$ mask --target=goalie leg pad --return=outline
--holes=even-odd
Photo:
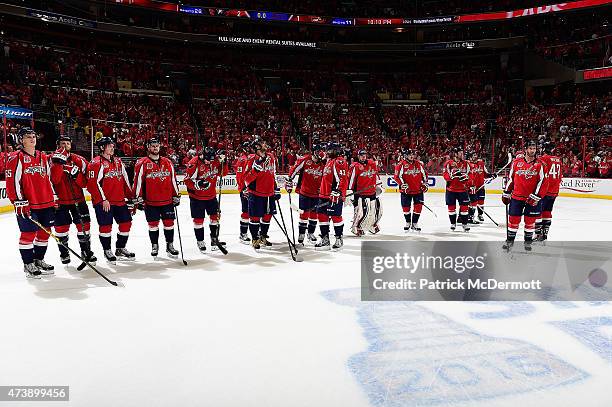
[[[370,223],[367,228],[368,231],[373,234],[378,233],[379,229],[378,223],[382,217],[383,211],[381,202],[379,198],[375,198],[369,202],[369,215]]]
[[[359,197],[355,202],[356,204],[354,208],[354,215],[351,230],[352,233],[358,236],[363,234],[364,227],[364,223],[368,214],[369,207],[366,201],[363,197]]]

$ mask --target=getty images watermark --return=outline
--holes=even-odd
[[[450,242],[379,241],[362,243],[361,254],[362,300],[422,300],[426,301],[449,300],[469,300],[473,301],[494,300],[544,300],[548,301],[581,300],[595,301],[612,299],[612,288],[608,280],[608,271],[612,265],[611,242],[548,242],[544,245],[534,245],[533,252],[523,252],[519,250],[509,253],[502,250],[500,242],[455,241]]]

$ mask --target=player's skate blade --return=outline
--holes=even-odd
[[[124,248],[117,248],[115,252],[115,257],[116,255],[117,260],[124,261],[134,261],[135,259],[135,254],[131,252]]]
[[[37,279],[35,280],[41,279],[41,274],[40,270],[36,267],[34,263],[27,263],[29,264],[24,264],[24,272],[26,276],[27,279]]]
[[[166,252],[169,257],[174,259],[177,258],[178,258],[179,252],[179,251],[175,249],[172,242],[168,242],[166,245]]]
[[[113,253],[112,250],[104,250],[104,256],[106,260],[109,264],[116,265],[117,258],[116,257]]]
[[[41,277],[54,275],[54,266],[48,264],[43,260],[39,259],[35,259],[34,263],[37,268],[39,269]]]
[[[240,244],[241,243],[247,245],[251,243],[251,240],[246,233],[241,233],[239,237]]]

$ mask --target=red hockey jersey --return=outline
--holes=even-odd
[[[451,159],[447,161],[444,165],[443,176],[447,183],[446,189],[450,192],[466,192],[470,183],[470,166],[469,162],[465,160],[461,161],[455,161]],[[463,174],[468,176],[467,180],[461,181],[456,178],[452,178],[452,172],[458,170]]]
[[[247,167],[249,160],[249,156],[243,153],[236,161],[233,168],[236,175],[236,180],[239,193],[240,191],[241,193],[246,186],[244,182],[245,175],[248,167]]]
[[[509,177],[509,182],[506,188],[506,192],[511,192],[513,199],[524,201],[528,198],[530,194],[534,194],[540,197],[544,196],[545,192],[542,188],[545,181],[545,176],[544,167],[541,161],[537,159],[527,163],[526,157],[522,157],[514,160],[511,166]]]
[[[106,199],[111,205],[122,206],[126,204],[125,199],[133,199],[133,194],[125,167],[119,157],[111,157],[111,160],[107,159],[102,156],[98,156],[88,165],[88,181],[87,188],[92,198],[92,202],[95,206]]]
[[[360,195],[374,195],[376,192],[376,185],[378,177],[378,166],[376,160],[367,159],[365,163],[363,164],[358,161],[352,163],[349,169],[349,180],[347,189],[351,190]]]
[[[297,175],[299,178],[296,187],[296,193],[312,198],[319,198],[319,193],[324,164],[320,160],[317,164],[313,159],[311,154],[307,154],[297,160],[295,164],[289,169],[289,178],[294,179]]]
[[[163,206],[171,204],[173,196],[179,196],[180,192],[176,180],[174,167],[171,161],[165,157],[161,157],[157,160],[154,160],[149,157],[143,157],[137,161],[134,171],[134,184],[133,188],[135,197],[140,197],[144,199],[145,205],[154,206]]]
[[[58,203],[64,205],[71,205],[85,200],[83,190],[87,185],[87,168],[89,163],[80,155],[69,153],[66,164],[51,163],[51,180],[57,196]],[[75,178],[73,178],[63,169],[74,166],[80,168]]]
[[[470,185],[479,188],[485,184],[485,178],[489,176],[489,173],[485,166],[484,160],[480,159],[475,162],[470,162]]]
[[[562,163],[560,158],[556,156],[550,155],[544,155],[539,158],[544,165],[544,169],[546,177],[545,185],[544,187],[545,195],[554,197],[558,196],[562,179],[562,172],[561,167]]]
[[[228,167],[226,163],[222,164],[216,159],[210,162],[198,159],[200,157],[194,157],[188,163],[185,175],[185,182],[190,197],[199,200],[207,200],[215,198],[217,192],[216,187],[219,176],[225,176],[228,172]],[[210,185],[205,189],[196,189],[196,182],[199,180],[208,181]]]
[[[244,180],[249,192],[257,196],[266,197],[273,196],[276,185],[276,158],[272,153],[268,152],[264,160],[261,160],[258,156],[254,155],[250,158],[247,165],[248,169]],[[263,161],[261,164],[264,169],[261,171],[257,171],[253,169],[253,164],[256,160]]]
[[[417,160],[412,161],[402,160],[395,166],[394,179],[398,185],[398,187],[406,183],[408,186],[407,194],[417,194],[421,192],[422,185],[427,183],[428,178],[422,162]]]
[[[320,191],[320,197],[323,198],[328,199],[332,191],[336,190],[340,192],[343,198],[345,197],[348,184],[348,165],[344,157],[336,157],[338,158],[329,159],[324,167]]]
[[[52,207],[55,205],[54,191],[51,182],[50,175],[51,173],[49,157],[40,151],[35,151],[34,155],[31,155],[22,150],[10,154],[7,163],[5,173],[7,194],[10,201],[25,200],[29,201],[31,209],[42,209]]]

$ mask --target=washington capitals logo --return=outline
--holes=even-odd
[[[26,168],[24,171],[25,174],[31,174],[29,175],[39,174],[43,177],[46,173],[45,168],[42,166],[33,166]]]
[[[421,174],[421,172],[420,170],[416,168],[411,168],[413,169],[408,169],[404,171],[404,174],[407,175],[417,175]]]
[[[315,177],[319,177],[322,175],[322,171],[320,169],[310,168],[309,168],[304,171],[304,172]]]
[[[365,177],[370,177],[375,175],[376,173],[377,172],[371,169],[370,169],[366,171],[365,171],[360,174],[360,176]]]
[[[122,172],[117,170],[113,170],[108,172],[104,175],[104,178],[118,178],[118,179],[122,177]]]
[[[162,180],[162,181],[166,179],[165,178],[170,176],[170,172],[166,170],[159,170],[159,171],[148,173],[147,176],[148,179],[153,179],[158,178]]]
[[[537,175],[538,173],[537,171],[530,169],[522,169],[517,171],[516,170],[516,174],[525,178],[525,179],[529,179],[532,177]]]

